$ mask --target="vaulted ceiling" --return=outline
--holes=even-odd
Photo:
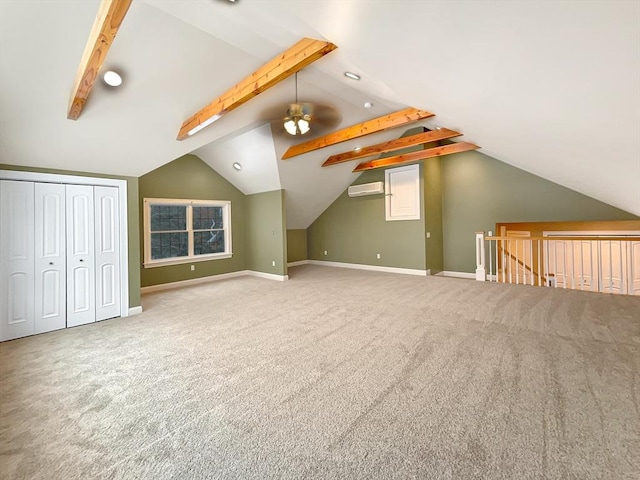
[[[182,142],[175,139],[184,120],[304,36],[336,43],[338,49],[303,69],[298,76],[299,99],[332,106],[339,114],[335,130],[410,106],[437,113],[416,125],[447,127],[465,133],[461,139],[481,146],[483,153],[628,211],[640,215],[640,3],[619,1],[472,1],[240,0],[134,0],[103,65],[123,72],[124,86],[113,90],[97,81],[77,122],[67,119],[69,93],[98,8],[99,0],[0,0],[0,163],[122,175],[139,176],[192,151],[247,194],[281,188],[286,189],[289,228],[306,228],[356,176],[352,171],[357,161],[321,168],[328,156],[399,137],[406,128],[375,134],[285,160],[279,160],[295,140],[282,132],[279,120],[295,97],[294,77],[290,77]],[[345,70],[362,76],[358,83],[343,76]],[[230,167],[235,160],[243,164],[242,172]],[[375,105],[365,110],[365,101]]]

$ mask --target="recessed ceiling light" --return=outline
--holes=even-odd
[[[368,109],[373,107],[373,103],[368,101],[364,103],[364,108],[367,108]]]
[[[351,79],[356,80],[360,80],[361,77],[358,75],[354,73],[350,72],[344,72],[344,76],[345,76]]]
[[[352,149],[356,152],[359,152],[362,148],[363,147],[357,146]]]
[[[110,86],[115,87],[120,86],[122,83],[122,78],[117,72],[109,70],[104,73],[103,78],[105,83]]]
[[[240,163],[236,162],[233,163],[233,168],[239,171],[242,170],[242,165]]]

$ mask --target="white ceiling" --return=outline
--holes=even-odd
[[[119,67],[125,76],[125,85],[117,91],[97,84],[78,122],[66,119],[68,98],[76,70],[97,10],[98,0],[0,0],[0,162],[92,172],[140,176],[186,153],[194,152],[247,194],[281,187],[287,191],[288,228],[306,228],[354,178],[353,164],[319,168],[328,155],[401,135],[403,128],[284,161],[278,160],[293,141],[265,123],[292,101],[295,86],[291,78],[259,96],[183,142],[174,140],[182,121],[303,36],[329,40],[340,48],[299,73],[299,99],[330,104],[341,113],[343,127],[410,105],[437,113],[437,118],[420,124],[435,123],[465,132],[463,139],[479,144],[488,155],[631,212],[640,215],[640,2],[604,1],[471,1],[239,0],[235,5],[223,0],[135,0],[108,55],[105,67]],[[363,75],[360,82],[349,81],[342,74],[346,69]],[[230,169],[233,160],[243,164],[242,173]],[[361,107],[367,99],[376,105],[369,111]]]

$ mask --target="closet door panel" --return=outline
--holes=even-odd
[[[95,322],[95,256],[93,186],[66,185],[67,280],[67,326],[70,327]]]
[[[118,192],[117,188],[111,187],[95,186],[94,190],[95,196],[95,228],[96,250],[96,320],[102,320],[120,316],[120,276],[119,253],[119,219]]]
[[[34,183],[4,180],[0,184],[0,254],[0,340],[8,340],[34,334]]]
[[[66,327],[66,265],[65,232],[65,186],[60,184],[35,183],[35,333],[41,333]]]

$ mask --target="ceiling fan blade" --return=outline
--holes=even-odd
[[[338,111],[333,107],[328,105],[320,104],[315,104],[312,116],[312,121],[318,125],[326,129],[335,128],[340,124],[342,117]]]

